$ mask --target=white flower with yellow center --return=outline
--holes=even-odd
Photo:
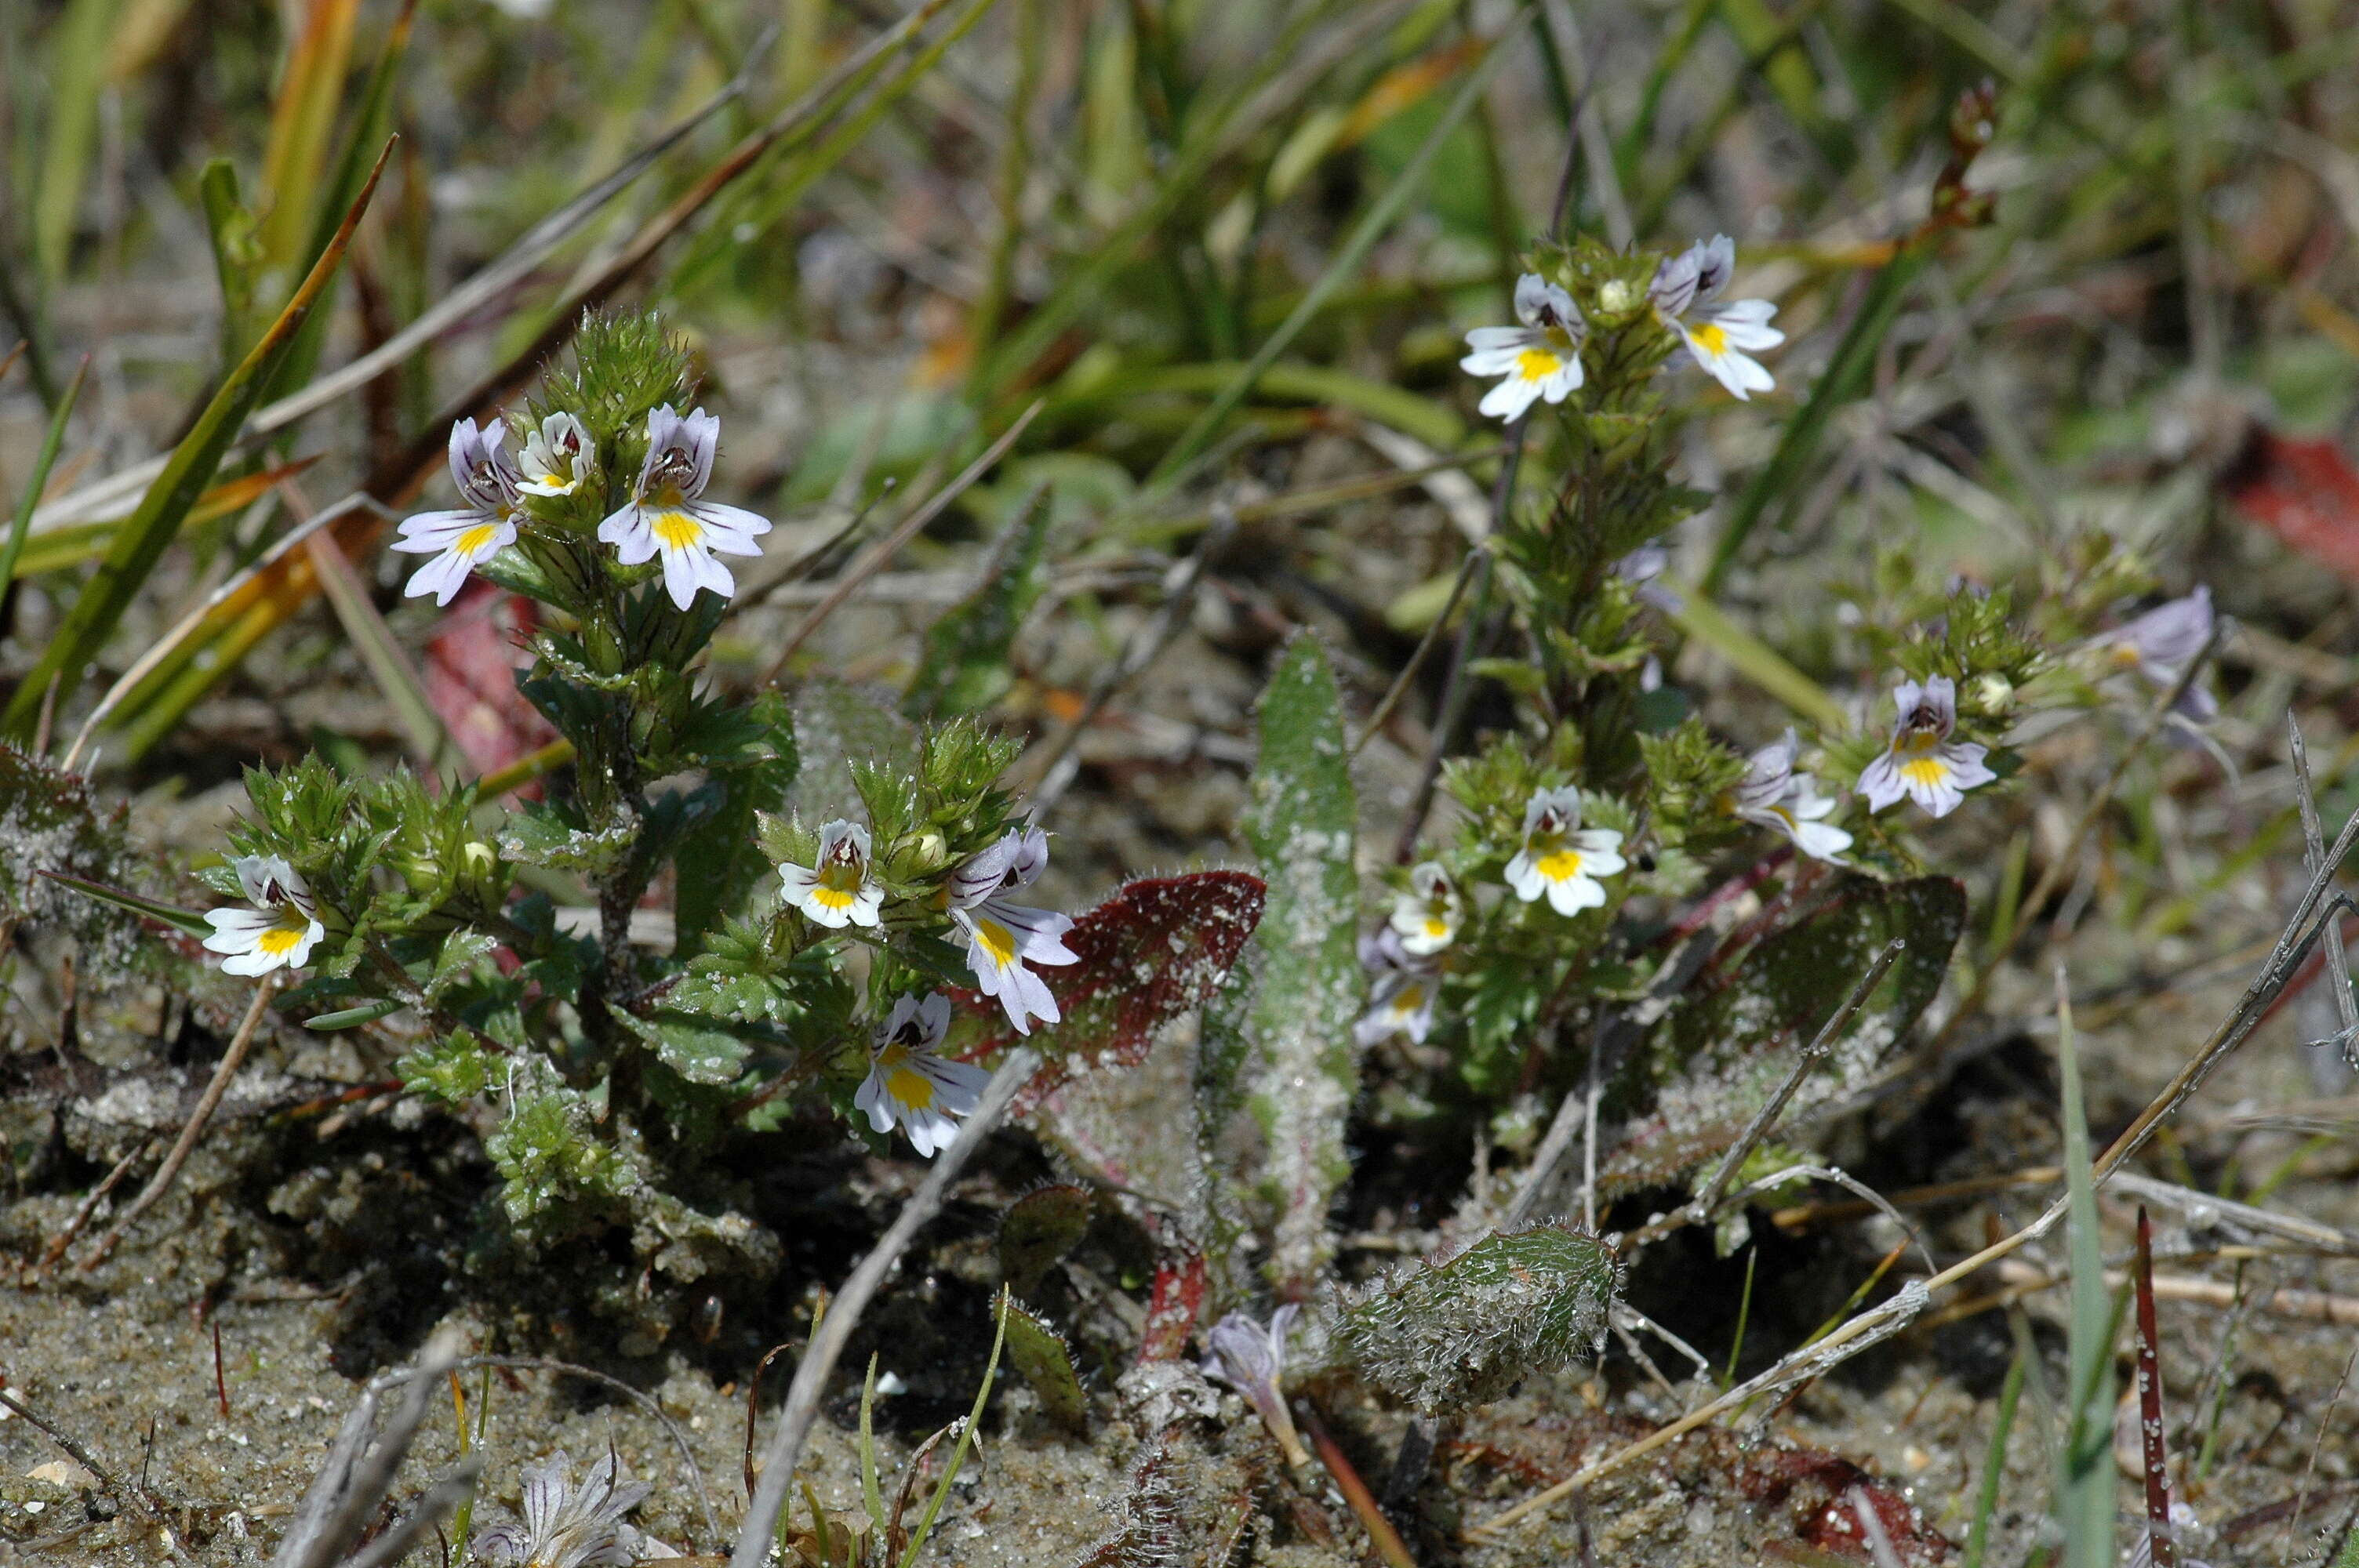
[[[571,414],[558,410],[549,415],[527,438],[518,460],[522,477],[519,488],[526,494],[560,497],[572,493],[595,469],[595,445],[586,430]]]
[[[1519,898],[1529,903],[1545,894],[1557,913],[1569,916],[1606,903],[1601,879],[1622,871],[1626,864],[1619,852],[1623,835],[1612,829],[1582,829],[1582,795],[1578,788],[1567,786],[1536,792],[1527,804],[1524,820],[1522,849],[1507,863],[1504,879]]]
[[[1353,1026],[1355,1044],[1364,1048],[1397,1034],[1421,1044],[1430,1030],[1440,987],[1440,968],[1432,959],[1410,953],[1396,928],[1389,925],[1360,939],[1359,951],[1363,966],[1373,974],[1368,1007]]]
[[[449,466],[464,508],[418,514],[402,521],[391,549],[436,557],[414,572],[404,589],[406,598],[433,594],[439,605],[447,606],[477,566],[516,540],[521,476],[504,447],[506,429],[496,418],[481,429],[471,417],[454,424],[449,442]]]
[[[1032,1019],[1050,1023],[1060,1022],[1060,1007],[1043,979],[1028,965],[1064,966],[1081,961],[1061,941],[1074,923],[1064,914],[1016,904],[1004,895],[1035,882],[1047,867],[1048,836],[1037,827],[1013,830],[967,861],[951,878],[948,889],[950,916],[967,938],[967,958],[982,994],[999,1000],[1016,1032],[1027,1035]]]
[[[1411,870],[1409,888],[1397,895],[1387,925],[1407,953],[1423,957],[1440,952],[1454,940],[1464,915],[1463,902],[1447,871],[1438,861],[1425,861]]]
[[[1979,744],[1950,740],[1955,726],[1955,689],[1951,677],[1936,676],[1924,683],[1902,682],[1894,692],[1899,714],[1888,748],[1864,769],[1857,786],[1873,811],[1882,811],[1906,795],[1935,817],[1945,816],[1962,803],[1962,792],[1994,781],[1996,776],[1984,762],[1986,749]]]
[[[897,1001],[888,1018],[874,1032],[871,1071],[854,1096],[854,1106],[867,1114],[875,1131],[886,1134],[900,1125],[920,1154],[932,1158],[955,1139],[959,1129],[951,1118],[972,1114],[991,1077],[984,1068],[941,1058],[937,1053],[948,1031],[951,1010],[948,998],[936,991],[921,1000],[907,995]]]
[[[661,557],[665,588],[679,611],[688,611],[701,587],[726,599],[734,593],[734,578],[714,553],[760,556],[756,537],[770,531],[771,523],[747,511],[699,499],[710,480],[717,449],[720,420],[700,409],[683,417],[667,404],[648,415],[648,450],[631,502],[605,519],[596,531],[601,540],[617,546],[619,563],[633,567]]]
[[[282,968],[292,970],[306,967],[314,946],[325,936],[325,928],[317,917],[316,900],[301,877],[278,856],[250,856],[238,858],[233,867],[252,908],[223,907],[209,911],[205,918],[213,928],[201,946],[223,957],[223,972],[254,978]]]
[[[1748,351],[1774,348],[1785,341],[1783,332],[1768,325],[1777,308],[1770,300],[1750,299],[1720,304],[1715,301],[1734,276],[1734,242],[1723,234],[1661,262],[1648,291],[1662,324],[1681,337],[1697,363],[1740,400],[1747,400],[1751,392],[1772,390],[1775,379]]]
[[[2199,585],[2187,596],[2158,605],[2096,641],[2107,663],[2117,670],[2136,675],[2157,688],[2167,690],[2178,684],[2190,663],[2200,656],[2212,642],[2216,618],[2207,586]],[[2177,716],[2197,724],[2207,724],[2219,714],[2218,699],[2199,681],[2190,684],[2174,707]]]
[[[870,836],[866,828],[840,818],[824,826],[816,866],[809,868],[791,864],[780,867],[782,901],[818,925],[834,929],[853,925],[877,927],[885,891],[873,875]]]
[[[1465,335],[1471,351],[1459,363],[1471,375],[1506,377],[1487,393],[1478,406],[1481,414],[1511,422],[1522,416],[1538,399],[1559,405],[1584,382],[1579,345],[1586,325],[1569,293],[1535,274],[1518,279],[1513,302],[1521,327],[1473,329]]]
[[[1838,864],[1853,843],[1853,835],[1822,820],[1835,811],[1836,801],[1820,795],[1810,775],[1794,771],[1799,741],[1790,727],[1778,741],[1754,752],[1749,758],[1747,777],[1734,791],[1733,810],[1738,817],[1784,834],[1802,854]]]

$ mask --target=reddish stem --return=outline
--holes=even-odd
[[[1350,1507],[1366,1530],[1376,1553],[1391,1568],[1418,1568],[1402,1537],[1382,1510],[1374,1495],[1324,1425],[1314,1405],[1307,1399],[1302,1403],[1302,1429]]]
[[[2150,1557],[2155,1568],[2176,1568],[2176,1549],[2171,1530],[2169,1480],[2159,1368],[2149,1218],[2143,1205],[2138,1211],[2134,1273],[2137,1333],[2136,1379],[2143,1444],[2146,1498],[2150,1541]]]

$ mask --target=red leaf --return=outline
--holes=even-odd
[[[2359,470],[2338,443],[2331,439],[2289,440],[2266,429],[2256,429],[2243,455],[2222,477],[2222,490],[2234,505],[2277,535],[2285,544],[2354,581],[2359,581]]]
[[[1179,1359],[1184,1353],[1201,1310],[1207,1289],[1207,1263],[1201,1253],[1191,1250],[1167,1251],[1158,1262],[1138,1357],[1139,1363]]]
[[[1735,1478],[1740,1490],[1766,1509],[1785,1511],[1799,1541],[1824,1552],[1872,1563],[1873,1552],[1858,1513],[1857,1501],[1864,1499],[1897,1558],[1911,1568],[1946,1563],[1955,1550],[1951,1541],[1929,1525],[1901,1492],[1848,1460],[1824,1449],[1767,1449],[1745,1459]]]
[[[1232,967],[1261,918],[1266,889],[1260,879],[1238,871],[1213,871],[1133,881],[1077,920],[1064,940],[1081,962],[1040,970],[1059,1003],[1062,1022],[1036,1031],[1029,1040],[1048,1060],[1025,1096],[1025,1105],[1036,1104],[1073,1074],[1099,1065],[1133,1065],[1141,1059],[1161,1027],[1208,998]],[[1020,1042],[997,1002],[969,989],[952,989],[951,995],[970,1014],[957,1024],[952,1054],[971,1061],[1004,1053]]]
[[[536,624],[533,602],[478,579],[471,580],[439,621],[440,629],[427,645],[423,678],[428,698],[476,774],[490,773],[512,764],[557,739],[556,732],[516,688],[516,671],[528,662],[522,644]]]

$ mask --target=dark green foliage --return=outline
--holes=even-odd
[[[1560,1225],[1545,1225],[1488,1237],[1449,1260],[1414,1266],[1352,1306],[1337,1325],[1335,1344],[1372,1383],[1424,1412],[1446,1412],[1501,1399],[1528,1372],[1550,1369],[1599,1348],[1620,1281],[1620,1265],[1599,1240]]]
[[[1039,1187],[1014,1201],[1001,1217],[995,1248],[1003,1280],[1011,1290],[1030,1294],[1052,1267],[1080,1243],[1091,1225],[1095,1207],[1093,1195],[1088,1188],[1069,1183]]]
[[[1052,514],[1041,488],[1019,501],[987,557],[973,592],[938,618],[926,635],[922,659],[901,706],[909,719],[949,718],[984,711],[1005,695],[1014,679],[1007,662],[1014,639],[1039,598],[1047,580],[1046,544]]]

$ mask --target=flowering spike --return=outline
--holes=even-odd
[[[832,928],[857,925],[873,928],[879,925],[884,891],[874,876],[868,829],[840,818],[824,826],[816,867],[780,866],[782,901],[818,925]]]
[[[1754,752],[1748,759],[1748,773],[1734,792],[1733,809],[1738,817],[1783,834],[1804,854],[1837,864],[1854,841],[1851,834],[1822,820],[1835,811],[1835,800],[1819,794],[1814,779],[1793,769],[1799,741],[1790,727],[1778,741]]]
[[[1037,827],[1015,829],[973,858],[952,876],[949,888],[951,918],[967,938],[967,959],[982,994],[999,1000],[1016,1032],[1028,1035],[1031,1019],[1051,1023],[1061,1021],[1057,1001],[1041,977],[1028,965],[1066,966],[1080,960],[1062,940],[1074,923],[1063,914],[1018,905],[1003,895],[1034,882],[1047,867],[1048,835]]]
[[[1623,835],[1612,829],[1581,829],[1582,796],[1578,788],[1569,786],[1537,791],[1527,802],[1523,827],[1523,847],[1506,867],[1505,880],[1521,900],[1529,903],[1545,894],[1557,913],[1569,916],[1606,903],[1601,879],[1623,871],[1625,862],[1619,852]]]
[[[1784,333],[1767,324],[1777,309],[1773,302],[1756,299],[1715,303],[1734,276],[1734,242],[1723,234],[1662,261],[1648,290],[1662,325],[1680,335],[1698,364],[1740,400],[1747,400],[1751,392],[1771,390],[1775,384],[1769,373],[1746,351],[1773,348],[1784,341]]]

